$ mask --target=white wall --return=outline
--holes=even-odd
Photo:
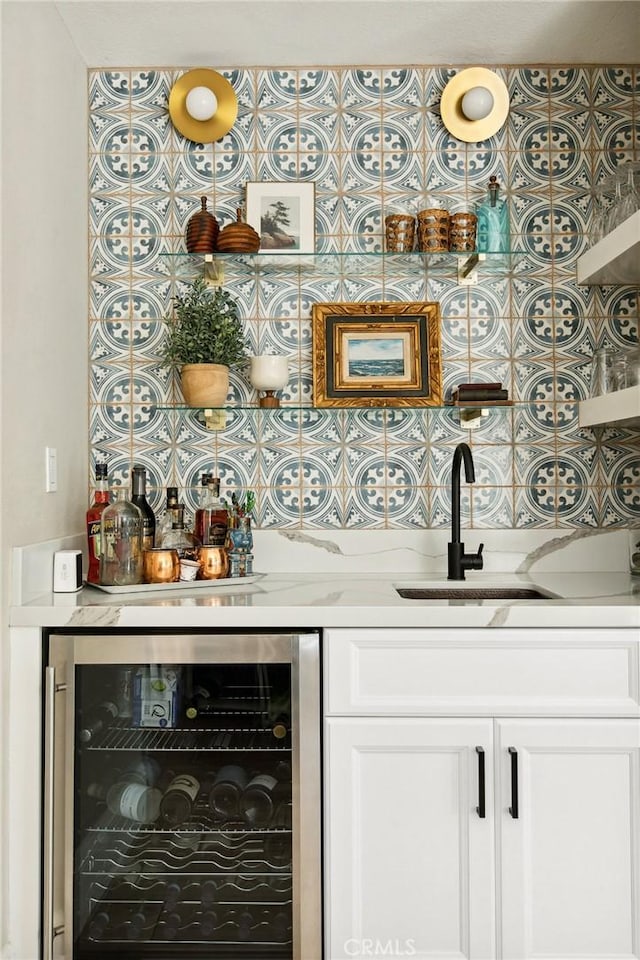
[[[87,200],[86,67],[52,3],[3,2],[1,6],[2,42],[2,309],[0,327],[0,560],[2,571],[2,632],[0,640],[0,688],[2,705],[7,705],[8,652],[6,615],[9,586],[9,553],[13,546],[61,537],[82,530],[87,492]],[[6,805],[7,770],[3,768],[0,816],[0,945],[6,944],[7,919],[1,912],[10,880],[2,855],[7,836]],[[58,448],[59,493],[49,495],[44,492],[44,446]],[[36,723],[39,704],[27,704],[19,722]],[[0,743],[7,745],[10,719],[0,711]]]

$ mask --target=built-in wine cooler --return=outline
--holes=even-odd
[[[46,679],[43,932],[43,960],[116,960],[187,960],[192,957],[216,960],[321,960],[319,641],[317,634],[262,634],[50,635]]]

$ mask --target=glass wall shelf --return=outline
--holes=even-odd
[[[539,405],[539,401],[522,401],[500,400],[498,401],[472,401],[463,404],[417,405],[388,406],[370,405],[323,407],[316,407],[308,405],[284,404],[279,407],[261,407],[255,404],[237,405],[215,408],[192,407],[182,404],[172,404],[158,405],[155,409],[170,412],[191,412],[210,430],[224,430],[233,414],[244,413],[258,414],[262,417],[277,416],[289,413],[313,415],[320,413],[338,414],[352,412],[393,414],[414,411],[424,414],[429,412],[448,411],[456,421],[468,429],[478,426],[496,408],[508,409],[515,408],[532,409]]]
[[[365,252],[333,252],[306,254],[292,253],[273,254],[268,252],[227,254],[218,253],[200,254],[182,252],[160,254],[171,262],[175,277],[187,279],[201,273],[208,281],[215,284],[224,283],[226,273],[231,276],[253,276],[290,273],[319,275],[323,277],[378,276],[383,272],[386,278],[430,274],[457,277],[459,283],[476,283],[478,270],[487,275],[503,275],[514,271],[524,259],[524,252],[515,250],[507,252],[424,253],[416,251],[411,253]]]

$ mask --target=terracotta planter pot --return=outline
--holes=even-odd
[[[181,367],[181,388],[186,404],[193,407],[221,407],[225,404],[229,388],[229,369],[226,365],[214,364],[186,364]]]

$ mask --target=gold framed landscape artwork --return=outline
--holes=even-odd
[[[439,303],[435,302],[375,302],[357,303],[317,303],[312,308],[314,406],[320,407],[391,407],[440,405],[442,401],[442,386]]]

